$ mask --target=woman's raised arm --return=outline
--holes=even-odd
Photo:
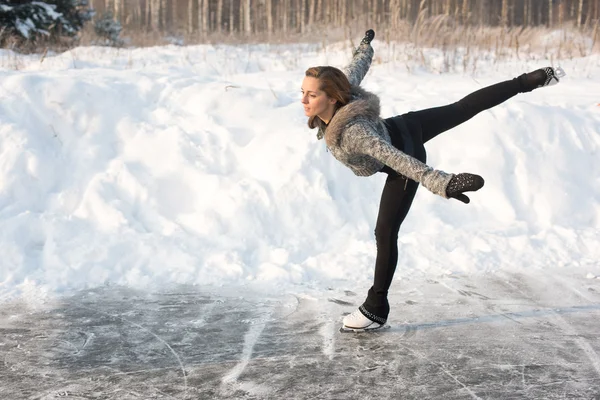
[[[358,86],[366,75],[371,64],[374,53],[374,51],[370,44],[375,35],[374,31],[370,29],[366,33],[359,46],[355,51],[351,62],[344,70],[345,73],[351,85]]]

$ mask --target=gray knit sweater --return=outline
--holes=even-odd
[[[453,175],[432,168],[399,150],[393,146],[388,132],[380,116],[380,99],[374,94],[366,91],[359,87],[370,66],[374,51],[370,44],[362,43],[356,50],[350,65],[343,69],[350,82],[352,98],[348,104],[337,110],[327,126],[318,117],[319,129],[317,136],[320,139],[324,137],[329,150],[334,157],[348,167],[358,176],[370,176],[381,170],[386,165],[401,174],[421,184],[432,192],[446,198],[446,188]]]

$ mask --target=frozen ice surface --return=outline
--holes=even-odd
[[[249,288],[181,287],[159,293],[147,293],[120,287],[86,290],[38,308],[22,301],[0,305],[0,399],[302,399],[515,399],[599,399],[600,395],[600,280],[568,275],[506,273],[407,278],[395,283],[391,299],[390,329],[377,333],[339,333],[340,318],[362,302],[362,288],[341,288],[311,293],[307,290],[275,296]]]

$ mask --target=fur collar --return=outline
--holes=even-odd
[[[380,101],[378,96],[357,86],[352,86],[351,91],[352,100],[346,105],[337,110],[327,126],[320,119],[318,138],[321,139],[324,134],[327,147],[333,147],[338,146],[344,131],[347,126],[359,118],[376,121],[380,118]]]

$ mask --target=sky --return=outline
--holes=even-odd
[[[345,66],[352,54],[347,42],[330,44],[169,46],[139,49],[81,47],[59,54],[24,56],[0,49],[0,284],[0,302],[23,296],[41,300],[90,288],[111,285],[156,290],[169,285],[262,286],[281,291],[324,290],[333,287],[361,290],[367,288],[372,278],[375,255],[374,227],[385,174],[359,178],[332,157],[307,124],[300,101],[300,88],[305,69],[317,65]],[[600,55],[560,59],[554,53],[507,57],[423,49],[417,59],[413,48],[374,41],[375,59],[362,87],[381,96],[383,117],[451,103],[480,88],[548,65],[562,66],[567,74],[560,84],[519,95],[442,135],[427,145],[429,165],[450,173],[469,172],[484,176],[486,187],[470,196],[471,204],[445,199],[420,188],[411,211],[400,231],[397,280],[448,274],[485,274],[500,270],[559,274],[563,272],[600,280],[600,160]]]

